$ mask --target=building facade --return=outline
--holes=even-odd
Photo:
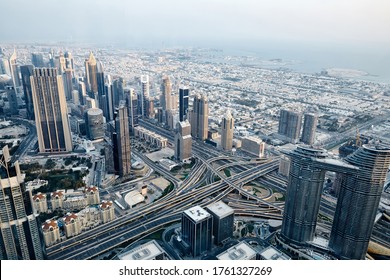
[[[315,140],[315,135],[316,129],[318,122],[318,116],[314,114],[310,113],[306,113],[305,115],[304,113],[304,120],[302,133],[301,140],[304,143],[310,145],[314,144]]]
[[[126,103],[123,99],[119,105],[117,112],[115,123],[117,145],[118,153],[118,158],[117,156],[118,161],[119,175],[124,176],[129,175],[131,171],[131,148],[130,137],[129,124],[129,120]]]
[[[181,122],[177,123],[175,138],[175,159],[179,161],[184,161],[190,159],[192,156],[192,143],[191,130],[191,126],[188,121],[184,121],[186,122]]]
[[[288,141],[292,143],[298,143],[300,135],[302,123],[302,113],[288,110],[284,109],[281,109],[279,122],[278,133],[282,139],[283,140]]]
[[[221,145],[224,150],[229,151],[232,149],[233,145],[234,122],[234,120],[229,110],[228,110],[222,120],[221,127]]]
[[[207,206],[207,210],[213,217],[213,233],[215,242],[217,245],[228,240],[233,237],[234,215],[234,209],[233,209],[221,201],[220,201]]]
[[[212,244],[212,231],[213,219],[210,213],[205,210],[199,206],[195,206],[183,212],[181,224],[182,232],[182,239],[190,246],[192,255],[195,257],[207,251],[211,248]]]
[[[73,150],[72,140],[68,118],[66,101],[65,99],[64,88],[61,76],[57,75],[57,69],[51,68],[35,68],[33,71],[33,76],[30,77],[31,84],[36,126],[38,138],[39,150],[40,153],[50,153],[69,152]]]
[[[41,240],[39,233],[38,225],[31,201],[30,193],[25,188],[24,181],[21,174],[18,161],[11,165],[8,146],[3,147],[3,153],[0,159],[0,166],[2,175],[0,181],[0,216],[1,220],[0,227],[0,260],[14,260],[21,259],[25,260],[34,259],[44,259]],[[15,174],[13,176],[9,174]]]

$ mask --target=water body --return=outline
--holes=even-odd
[[[357,70],[368,74],[357,77],[351,77],[351,79],[375,82],[390,84],[390,51],[386,50],[372,51],[357,50],[333,47],[333,49],[329,48],[319,48],[303,46],[299,47],[295,46],[283,48],[279,47],[269,47],[259,45],[258,47],[254,46],[248,46],[244,48],[223,48],[224,55],[241,56],[248,56],[257,57],[266,60],[279,59],[286,64],[285,68],[304,73],[319,73],[324,70],[333,68]],[[263,68],[272,68],[272,66],[267,66]]]

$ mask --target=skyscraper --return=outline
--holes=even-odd
[[[169,76],[164,76],[163,78],[163,82],[161,87],[161,91],[162,93],[160,103],[164,111],[171,110],[172,108],[171,93],[172,95],[172,87]]]
[[[42,68],[40,67],[45,67],[45,65],[43,55],[42,53],[33,53],[31,54],[32,58],[32,63],[35,67]]]
[[[318,119],[317,115],[311,113],[307,113],[305,114],[304,115],[304,121],[301,139],[302,142],[308,144],[308,145],[312,145],[314,142],[315,138],[315,134],[318,121]]]
[[[138,108],[137,104],[138,104],[137,96],[135,93],[133,88],[127,88],[123,91],[125,92],[126,102],[128,112],[129,116],[129,124],[132,131],[133,131],[134,126],[137,126],[138,124]]]
[[[175,142],[175,156],[176,160],[182,161],[187,160],[192,157],[192,146],[191,127],[188,121],[183,121],[185,122],[178,122],[176,127]]]
[[[30,77],[31,84],[35,118],[38,137],[39,151],[41,153],[45,153],[68,152],[72,151],[72,139],[69,124],[62,77],[57,74],[57,69],[53,68],[35,68],[33,71],[33,76]]]
[[[64,55],[65,61],[65,65],[66,69],[70,69],[71,71],[72,77],[74,77],[74,61],[73,57],[71,53],[67,51],[67,53],[66,51]]]
[[[124,176],[129,175],[131,170],[131,148],[129,128],[129,124],[127,108],[126,104],[124,100],[121,100],[117,112],[115,123],[116,134],[117,136],[118,159],[119,175]]]
[[[189,245],[191,249],[192,255],[195,257],[205,252],[211,248],[212,244],[212,230],[213,220],[212,215],[199,206],[195,206],[183,212],[181,224],[182,232],[182,237],[183,241]]]
[[[299,139],[302,123],[302,115],[300,112],[296,112],[284,109],[281,109],[280,113],[280,117],[278,130],[278,134],[285,140],[295,144],[299,141]]]
[[[0,228],[0,260],[11,260],[22,259],[26,260],[33,259],[43,259],[43,254],[41,240],[39,234],[38,225],[33,210],[30,193],[25,188],[24,181],[21,175],[18,160],[11,166],[8,146],[5,146],[0,160],[0,215],[1,219]]]
[[[208,129],[208,100],[206,95],[204,95],[196,94],[194,98],[193,107],[190,120],[191,124],[192,136],[201,140],[205,140],[207,139]]]
[[[22,82],[24,94],[26,106],[27,116],[28,119],[32,120],[35,118],[34,115],[34,108],[32,96],[32,91],[30,78],[33,74],[33,65],[24,65],[20,67],[22,79]]]
[[[21,85],[20,82],[18,66],[17,61],[16,51],[14,48],[14,51],[12,55],[10,56],[9,60],[9,64],[11,75],[13,82],[14,87],[16,88],[20,86]]]
[[[86,120],[85,120],[87,128],[87,135],[91,140],[102,139],[104,138],[104,127],[103,116],[103,112],[101,109],[95,108],[90,108],[92,109],[88,109],[85,115]]]
[[[342,176],[340,193],[339,194],[331,232],[329,246],[340,259],[364,259],[366,254],[379,204],[390,162],[390,146],[366,144],[344,160],[359,169],[356,173]]]
[[[226,114],[222,120],[221,135],[221,145],[223,149],[229,151],[232,149],[233,141],[234,124],[234,120],[229,110],[227,110]]]
[[[233,237],[234,217],[234,211],[232,208],[221,201],[219,201],[207,206],[207,211],[212,214],[213,218],[213,233],[215,240],[215,244],[219,244]]]
[[[90,52],[90,56],[89,57],[85,62],[85,66],[87,85],[88,91],[95,94],[96,93],[98,93],[97,76],[97,62],[92,52]]]
[[[141,91],[140,95],[138,99],[139,105],[139,112],[142,116],[146,116],[146,106],[145,104],[148,97],[149,99],[150,94],[149,93],[149,86],[150,88],[149,81],[149,76],[147,75],[142,75],[141,78]]]
[[[183,120],[187,119],[187,113],[189,105],[189,89],[183,87],[179,89],[179,118],[180,122],[185,121]]]

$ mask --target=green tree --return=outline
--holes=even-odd
[[[48,159],[46,162],[44,167],[46,168],[44,169],[49,169],[49,170],[54,168],[56,165],[56,164],[52,159]]]

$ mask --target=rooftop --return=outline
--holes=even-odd
[[[211,212],[213,213],[220,218],[223,218],[230,215],[234,214],[234,210],[232,208],[221,201],[220,201],[218,202],[217,202],[207,206],[207,209]]]
[[[256,256],[256,251],[249,245],[244,241],[243,241],[238,244],[232,247],[218,255],[217,254],[217,258],[220,260],[247,260],[254,259]]]
[[[152,240],[129,251],[118,255],[119,260],[150,260],[165,252],[158,243],[154,240]]]
[[[195,206],[183,212],[195,222],[198,222],[206,218],[210,217],[210,214],[205,210],[199,206]]]
[[[264,259],[267,260],[286,260],[290,259],[290,258],[272,246],[265,248],[264,250],[260,252],[260,256]]]

